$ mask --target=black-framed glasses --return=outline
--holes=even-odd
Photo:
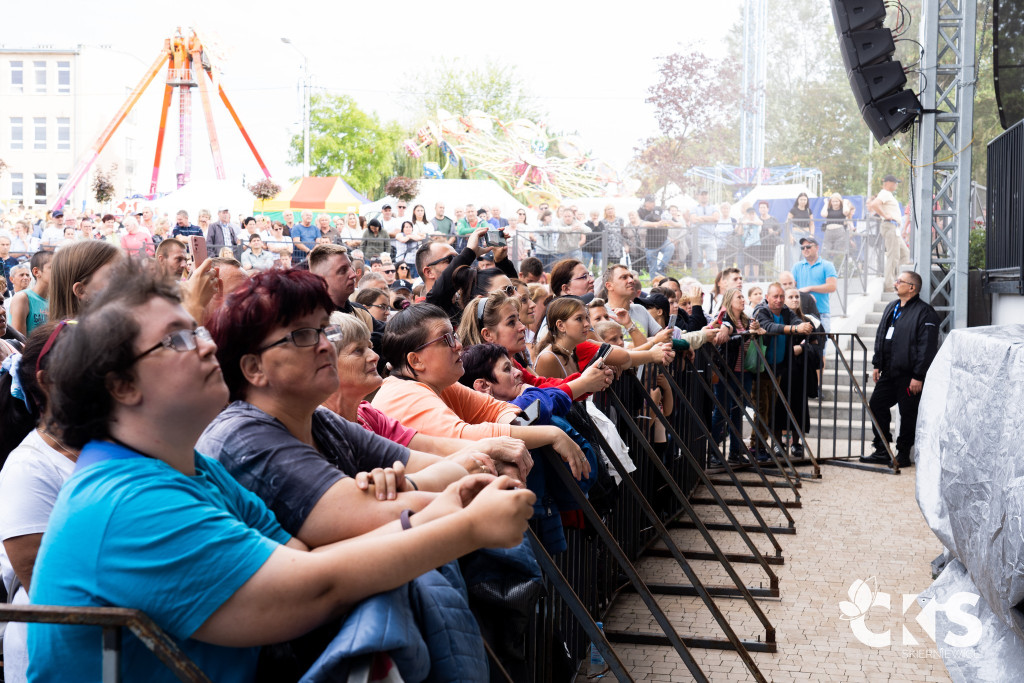
[[[166,348],[178,352],[186,352],[195,350],[198,346],[198,339],[205,341],[212,341],[212,336],[205,327],[199,326],[193,330],[189,329],[178,330],[167,335],[156,344],[135,356],[132,361],[133,363],[161,348]]]
[[[459,335],[454,332],[449,332],[435,339],[433,339],[414,349],[413,351],[418,351],[439,341],[444,341],[447,346],[454,349],[459,342]]]
[[[404,205],[398,205],[397,208],[399,209],[403,209],[408,208]]]
[[[297,347],[312,347],[318,344],[321,332],[329,342],[337,342],[341,340],[341,326],[333,325],[323,327],[318,328],[312,327],[299,328],[289,333],[280,339],[257,349],[257,353],[261,353],[273,347],[291,342]]]
[[[802,251],[811,250],[816,245],[803,245],[800,247]]]
[[[434,261],[427,263],[426,266],[429,267],[437,265],[443,263],[450,263],[454,258],[456,254],[449,254]]]
[[[397,270],[393,269],[387,269],[382,271],[385,274],[395,274]]]
[[[373,307],[378,308],[385,311],[388,311],[392,308],[388,305],[386,304],[369,304],[366,306],[371,307]]]

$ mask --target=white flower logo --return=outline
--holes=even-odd
[[[871,577],[866,581],[858,579],[850,586],[848,593],[851,601],[840,601],[839,606],[843,614],[842,620],[851,620],[863,618],[870,607],[875,606],[878,592],[876,577]]]

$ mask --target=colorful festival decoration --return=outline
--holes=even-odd
[[[463,116],[456,116],[442,109],[437,111],[437,120],[428,122],[416,131],[416,139],[408,139],[402,144],[409,157],[420,158],[424,148],[436,144],[443,156],[443,165],[424,164],[425,177],[442,177],[448,167],[463,164],[467,170],[493,178],[524,203],[535,206],[542,202],[560,203],[563,198],[602,195],[606,185],[619,181],[611,167],[590,158],[578,136],[550,135],[544,125],[524,118],[506,122],[476,109]]]

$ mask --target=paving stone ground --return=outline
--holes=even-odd
[[[780,579],[780,598],[758,598],[759,605],[776,628],[778,652],[751,655],[766,679],[774,681],[949,681],[949,677],[933,643],[914,620],[919,608],[912,603],[906,615],[900,614],[904,594],[917,594],[931,583],[930,562],[943,548],[925,523],[915,500],[913,469],[896,476],[826,465],[822,467],[822,479],[801,486],[802,508],[790,510],[795,522],[796,535],[777,535],[786,563],[773,567]],[[891,595],[892,612],[877,606],[868,611],[864,625],[875,633],[890,631],[890,646],[875,649],[859,641],[838,608],[855,580],[876,578],[878,591]],[[616,645],[616,649],[636,680],[661,681],[687,681],[693,679],[673,648],[660,646]],[[659,596],[658,600],[681,635],[721,638],[723,634],[699,598]],[[755,680],[735,651],[692,648],[692,656],[711,681]],[[658,632],[657,624],[636,595],[622,595],[605,621],[605,628]],[[741,639],[764,640],[764,631],[750,607],[740,599],[719,598],[715,601]],[[639,566],[646,580],[674,583],[688,583],[673,559],[643,559]],[[691,561],[695,572],[705,585],[730,585],[727,575],[718,563]],[[733,565],[747,586],[768,586],[765,573],[756,564]],[[725,552],[748,553],[736,532],[711,532]],[[695,530],[673,530],[673,536],[684,549],[707,549]],[[778,509],[761,509],[767,524],[786,526],[786,521]],[[726,521],[722,510],[702,507],[702,520]],[[763,534],[750,535],[763,553],[774,554],[774,549]],[[740,522],[753,523],[750,511],[733,508]],[[763,489],[750,488],[751,498],[768,498]],[[918,644],[904,640],[903,625]],[[792,492],[786,492],[783,499],[793,500]]]

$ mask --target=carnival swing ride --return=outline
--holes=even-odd
[[[192,88],[198,88],[204,113],[217,180],[226,179],[219,139],[214,122],[211,87],[216,87],[219,96],[265,176],[270,179],[270,173],[238,116],[215,72],[208,53],[195,29],[190,28],[186,37],[179,26],[173,38],[165,39],[163,49],[98,138],[78,162],[50,209],[55,210],[63,206],[95,162],[118,128],[162,69],[166,67],[166,77],[149,196],[156,195],[163,146],[174,89],[178,90],[179,135],[176,168],[177,187],[182,188],[191,178],[192,137]]]

